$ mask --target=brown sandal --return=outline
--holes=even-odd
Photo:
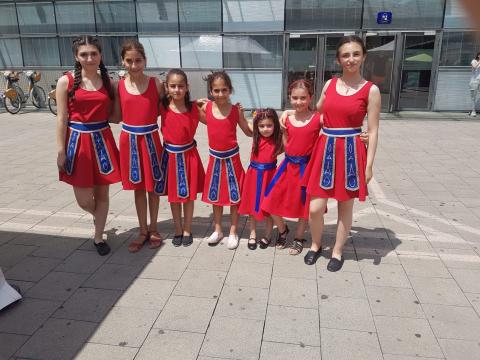
[[[128,249],[129,252],[134,253],[138,252],[143,246],[146,241],[149,240],[149,234],[147,233],[140,233],[134,241],[129,244]]]
[[[160,247],[162,243],[163,240],[159,233],[156,231],[149,233],[149,247],[150,249],[154,249]]]
[[[278,232],[278,236],[276,242],[276,248],[279,249],[285,249],[286,247],[287,242],[287,238],[289,231],[289,229],[287,225],[286,225],[285,229],[282,233]]]
[[[299,255],[303,250],[303,244],[304,244],[306,240],[305,239],[301,239],[295,238],[290,246],[289,253],[291,255]]]

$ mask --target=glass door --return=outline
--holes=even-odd
[[[413,34],[405,34],[403,57],[402,58],[402,67],[399,100],[398,101],[398,109],[403,110],[414,109],[427,110],[429,107],[430,86],[432,74],[432,65],[434,56],[435,40],[435,35]]]

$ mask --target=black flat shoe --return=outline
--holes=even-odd
[[[318,251],[309,250],[305,256],[304,259],[305,264],[310,265],[314,265],[320,256],[322,252],[322,248],[320,247]]]
[[[172,240],[172,244],[176,247],[178,247],[182,245],[183,239],[183,235],[175,235]]]
[[[192,234],[191,234],[187,236],[183,236],[182,241],[182,245],[185,247],[190,246],[193,242],[193,238]]]
[[[331,272],[335,272],[339,271],[342,267],[344,263],[344,258],[343,255],[339,261],[338,259],[332,257],[328,263],[327,266],[327,270]]]
[[[258,243],[258,245],[260,248],[261,249],[267,249],[269,246],[272,240],[270,236],[270,238],[262,237]]]
[[[256,250],[257,246],[257,243],[256,238],[249,238],[247,245],[248,249],[252,250]]]
[[[97,251],[100,256],[104,256],[108,254],[111,250],[108,244],[104,241],[97,243],[94,240],[94,245]]]

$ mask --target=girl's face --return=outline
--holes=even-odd
[[[136,74],[143,73],[144,70],[146,65],[146,60],[142,55],[142,54],[135,50],[128,50],[130,51],[126,51],[124,58],[122,59],[122,63],[126,70],[130,74]]]
[[[174,74],[170,76],[169,77],[167,83],[167,90],[170,97],[174,100],[180,100],[184,99],[187,92],[189,88],[183,76],[177,75],[178,74]]]
[[[292,108],[296,111],[303,112],[308,111],[309,105],[311,101],[312,97],[305,88],[294,88],[291,92],[290,97],[290,101]]]
[[[266,118],[259,121],[258,122],[258,129],[261,136],[265,137],[269,137],[273,135],[274,131],[274,122],[271,118]]]
[[[217,104],[221,104],[228,103],[230,98],[231,92],[231,90],[222,78],[216,78],[212,83],[211,87],[211,91],[210,93],[214,100]]]
[[[96,70],[100,64],[101,58],[101,54],[99,50],[96,46],[92,45],[80,45],[75,56],[76,61],[79,61],[83,69],[87,69],[91,68]]]
[[[337,59],[337,63],[343,67],[343,71],[352,72],[352,73],[360,71],[361,66],[364,61],[366,56],[363,52],[362,46],[355,42],[351,42],[343,44],[340,48],[339,53]]]

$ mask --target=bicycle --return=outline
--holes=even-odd
[[[126,72],[125,70],[121,70],[117,71],[111,71],[110,70],[109,75],[112,80],[117,81],[121,79],[125,78]]]
[[[57,114],[56,92],[56,84],[50,86],[52,90],[48,93],[48,107],[51,113],[56,116]],[[58,78],[54,81],[57,83],[58,82]]]
[[[22,106],[22,99],[20,94],[23,94],[23,92],[16,82],[18,82],[19,78],[19,72],[5,71],[4,76],[7,82],[6,90],[3,92],[2,97],[3,104],[5,108],[9,113],[14,114],[18,113]],[[21,93],[16,90],[16,88],[20,89]]]
[[[28,94],[26,95],[18,83],[20,75],[23,71],[5,71],[4,75],[7,81],[7,89],[4,96],[5,102],[5,107],[8,112],[15,114],[19,112],[21,108],[31,96],[32,100],[32,104],[37,108],[45,107],[46,101],[45,90],[36,84],[41,78],[41,73],[34,71],[27,71],[26,76],[29,83],[28,90]]]
[[[40,81],[41,77],[41,73],[36,71],[28,70],[26,74],[29,84],[29,88],[28,86],[29,93],[27,97],[24,102],[26,102],[30,96],[33,104],[36,108],[41,108],[46,106],[46,97],[44,89],[35,83]]]

